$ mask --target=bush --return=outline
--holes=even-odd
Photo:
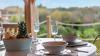
[[[39,33],[38,32],[39,35],[47,32],[45,24],[44,24],[42,25],[41,25]]]

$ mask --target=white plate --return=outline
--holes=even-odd
[[[3,41],[0,41],[0,51],[5,49]]]
[[[0,51],[5,50],[5,49],[4,45],[0,45]]]
[[[0,41],[0,45],[4,45],[3,41]]]
[[[53,56],[70,56],[72,55],[68,53],[71,53],[67,51],[69,50],[64,49],[66,50],[59,52],[61,53],[52,54],[47,51],[44,49],[40,51],[37,51],[36,55],[40,55]]]
[[[69,45],[66,46],[71,47],[78,46],[87,45],[87,42],[85,42],[79,39],[77,39],[73,42],[67,44]]]

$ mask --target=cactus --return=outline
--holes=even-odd
[[[27,30],[26,25],[27,24],[23,21],[19,23],[18,24],[18,29],[19,27],[17,38],[28,38]]]

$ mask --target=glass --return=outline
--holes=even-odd
[[[34,17],[35,16],[33,19],[33,31],[35,32],[34,37],[32,40],[33,44],[32,42],[31,51],[32,52],[30,53],[35,54],[37,49],[37,45],[39,44],[39,40],[36,38],[38,37],[37,34],[39,32],[40,28],[39,18],[38,13],[35,13]],[[36,12],[36,11],[35,10],[35,12]]]
[[[2,41],[4,32],[3,25],[4,24],[0,23],[0,45],[4,44],[3,43]]]
[[[37,38],[37,34],[39,31],[40,27],[38,26],[40,26],[38,13],[37,12],[33,22],[34,26],[35,37],[34,41],[37,42],[38,42]]]
[[[35,20],[34,23],[34,31],[36,34],[35,39],[37,42],[37,34],[39,31],[39,19],[33,19]]]
[[[54,40],[56,40],[55,37],[57,34],[58,33],[57,22],[55,19],[52,19],[51,22],[51,33],[54,37]]]

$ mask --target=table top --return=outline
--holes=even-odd
[[[38,39],[40,44],[39,44],[35,46],[35,44],[32,44],[32,46],[31,51],[22,51],[10,52],[6,52],[6,50],[4,49],[0,49],[0,56],[68,56],[66,55],[75,56],[95,56],[96,50],[96,46],[95,46],[92,44],[87,42],[87,45],[78,46],[72,47],[65,47],[67,48],[63,51],[64,53],[63,54],[55,55],[50,55],[48,54],[44,55],[44,47],[42,45],[43,42],[54,41],[54,39],[52,38],[40,38]],[[59,39],[57,40],[61,41],[63,40]],[[37,51],[36,52],[36,50],[37,50]]]

